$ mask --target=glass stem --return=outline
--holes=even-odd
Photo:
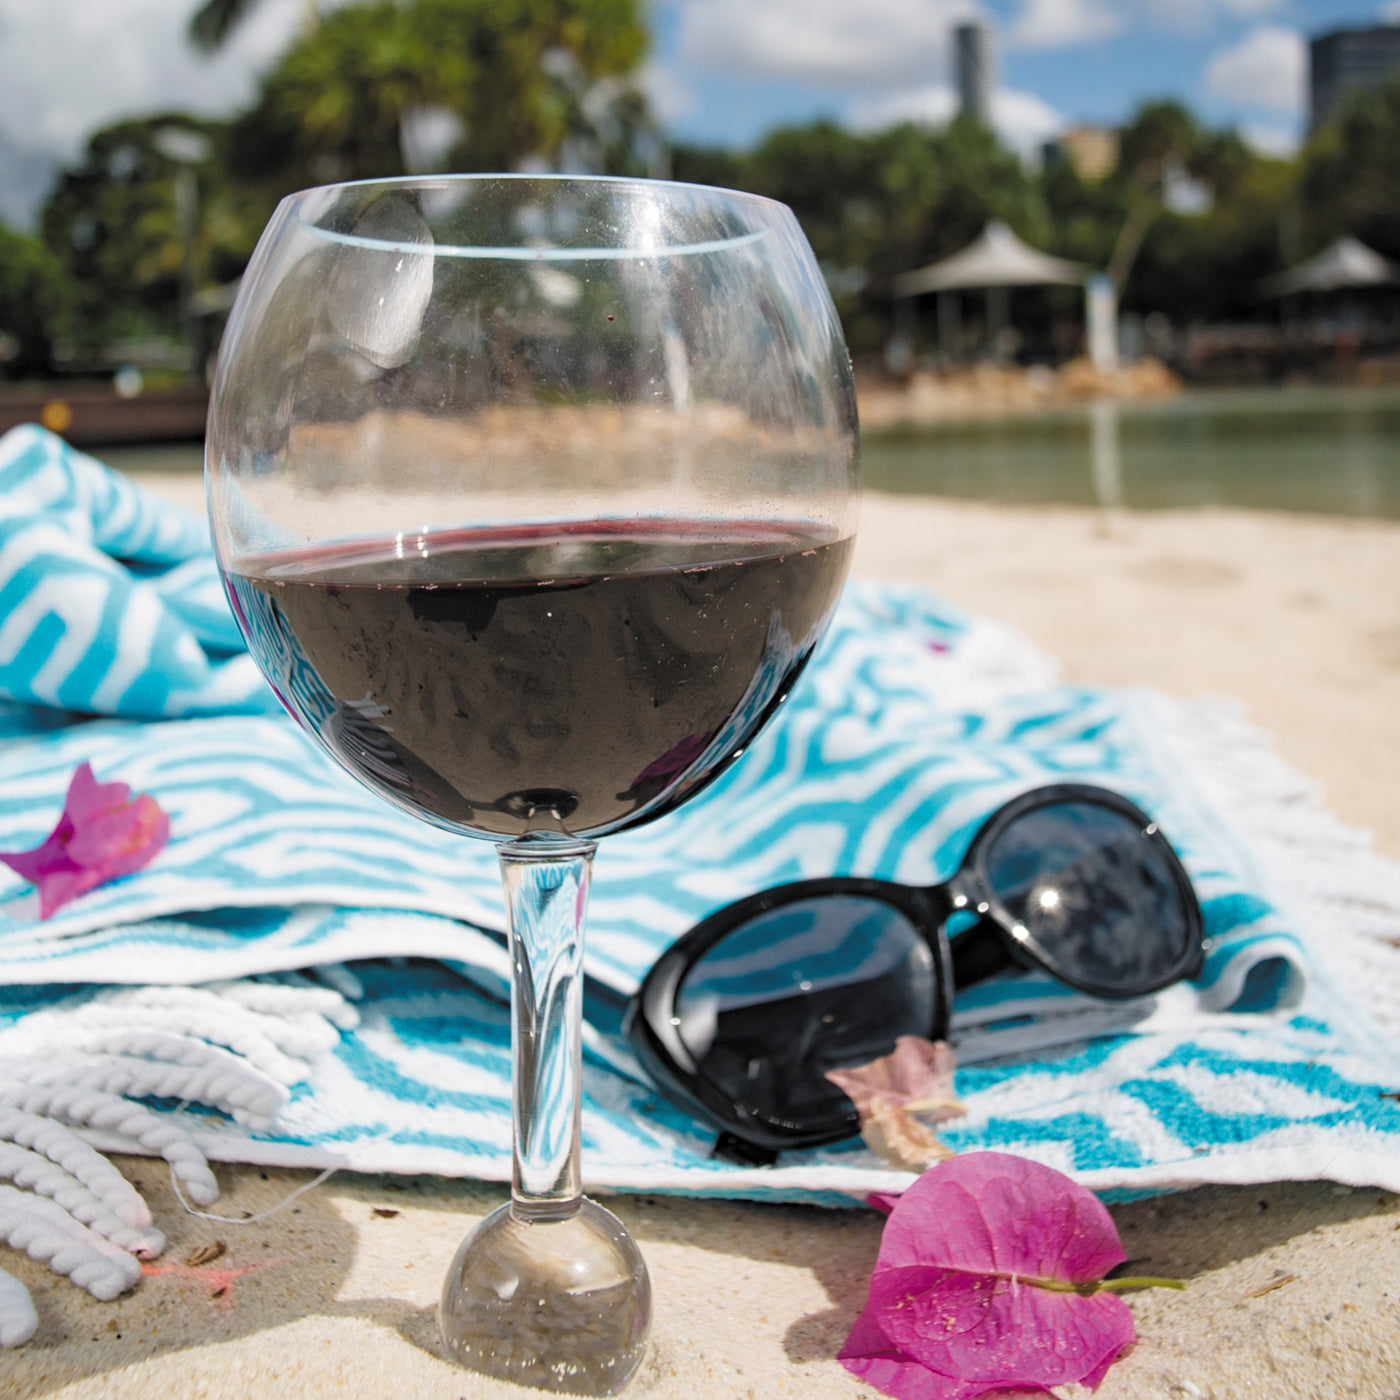
[[[569,839],[533,840],[528,838],[498,847],[506,898],[512,975],[513,1205],[516,1213],[528,1219],[560,1218],[575,1213],[581,1198],[580,1152],[582,941],[594,843]]]

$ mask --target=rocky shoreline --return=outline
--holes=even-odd
[[[1078,358],[1056,369],[1048,366],[1011,366],[986,363],[941,373],[920,369],[902,380],[857,377],[857,393],[862,427],[868,431],[899,430],[960,418],[1024,412],[1104,398],[1135,401],[1167,398],[1182,392],[1183,382],[1159,360],[1144,359],[1110,372],[1097,370],[1087,359]]]

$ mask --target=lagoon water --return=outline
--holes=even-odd
[[[913,434],[868,434],[863,446],[867,486],[885,491],[1023,503],[1097,504],[1147,509],[1223,506],[1400,519],[1400,388],[1299,387],[1188,393],[1168,400],[1143,403],[1099,402],[1039,413],[950,421]]]
[[[866,486],[881,491],[1020,503],[1097,504],[1143,509],[1219,506],[1400,519],[1400,388],[1299,387],[1188,393],[1166,401],[1139,403],[1100,402],[1047,411],[951,421],[904,434],[868,433],[863,446]],[[202,457],[197,443],[98,451],[97,455],[124,470],[199,471]]]

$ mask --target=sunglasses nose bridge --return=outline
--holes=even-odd
[[[921,892],[930,915],[940,930],[946,933],[950,922],[963,917],[979,918],[987,913],[989,906],[986,893],[972,870],[965,867],[944,883],[926,888]]]
[[[917,922],[934,964],[934,1004],[930,1037],[936,1040],[947,1039],[951,1019],[954,987],[952,952],[947,927],[949,920],[966,901],[966,895],[956,877],[950,882],[914,889],[913,894]]]

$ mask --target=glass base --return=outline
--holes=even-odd
[[[615,1395],[627,1384],[642,1360],[651,1318],[650,1284],[645,1262],[624,1226],[608,1210],[583,1197],[574,1210],[562,1216],[528,1215],[512,1202],[489,1214],[463,1241],[447,1274],[439,1308],[439,1330],[451,1359],[476,1371],[527,1386],[591,1396]]]

